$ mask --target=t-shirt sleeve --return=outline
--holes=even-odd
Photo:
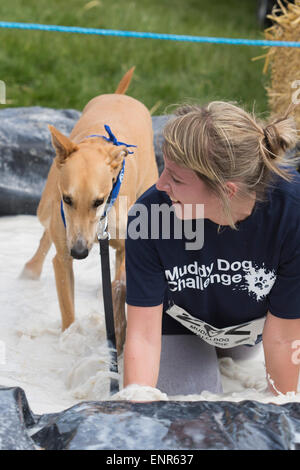
[[[275,316],[287,319],[295,319],[300,318],[300,221],[291,228],[288,235],[285,240],[281,250],[280,261],[277,272],[275,282],[268,297],[269,311]]]
[[[126,284],[126,303],[135,306],[142,306],[149,307],[159,305],[163,302],[167,285],[163,267],[160,261],[158,252],[151,239],[140,238],[134,239],[129,236],[127,226],[127,237],[125,241]],[[129,216],[128,225],[133,219]]]

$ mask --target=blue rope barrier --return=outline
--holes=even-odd
[[[290,41],[280,41],[260,40],[242,39],[193,36],[186,35],[164,34],[145,32],[126,31],[105,29],[101,29],[52,25],[34,24],[28,23],[2,22],[0,24],[0,28],[7,28],[31,30],[52,31],[72,33],[87,34],[107,36],[153,39],[179,41],[202,43],[227,44],[234,45],[260,46],[293,47],[300,48],[300,42]]]

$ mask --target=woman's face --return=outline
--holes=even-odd
[[[177,217],[181,219],[199,218],[201,217],[214,219],[220,212],[221,207],[219,199],[208,189],[206,185],[196,174],[193,170],[182,167],[178,165],[164,156],[165,167],[159,179],[156,184],[156,188],[160,191],[166,192],[172,201],[175,211]],[[197,204],[204,205],[204,214],[200,215],[202,210],[197,209]]]

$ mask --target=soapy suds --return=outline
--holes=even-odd
[[[285,403],[291,401],[300,401],[300,392],[292,396],[280,395],[275,397],[267,389],[263,353],[262,348],[254,358],[236,361],[226,357],[219,360],[224,392],[221,396],[206,391],[198,395],[168,396],[155,388],[133,385],[120,391],[117,395],[110,397],[109,392],[110,377],[114,375],[108,371],[109,355],[106,343],[99,249],[95,246],[86,260],[74,261],[76,322],[62,334],[60,328],[61,320],[56,291],[52,262],[55,251],[53,245],[46,259],[40,280],[24,280],[18,278],[25,264],[33,255],[38,245],[43,229],[35,216],[31,216],[0,217],[0,240],[2,248],[0,255],[1,268],[0,275],[0,342],[4,348],[0,360],[0,386],[20,386],[25,390],[30,406],[34,413],[48,413],[61,411],[82,401],[93,400],[127,400],[145,401],[154,400],[221,400],[231,401],[254,400],[266,403]],[[123,360],[122,355],[119,359],[119,371],[122,384]],[[111,274],[114,275],[114,250],[111,249]]]
[[[142,386],[135,384],[131,384],[117,393],[112,396],[112,400],[122,400],[145,401],[168,401],[169,399],[167,395],[156,388],[147,386]]]

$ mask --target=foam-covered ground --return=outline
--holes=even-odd
[[[283,403],[290,401],[300,401],[300,394],[274,397],[271,393],[266,391],[267,386],[262,347],[253,359],[235,361],[226,357],[219,360],[224,390],[224,395],[215,395],[207,392],[197,395],[167,397],[159,391],[151,388],[133,386],[121,391],[114,397],[109,397],[109,377],[108,366],[109,356],[106,344],[99,251],[96,244],[86,260],[74,261],[76,322],[62,334],[60,328],[60,313],[57,298],[52,262],[55,251],[53,245],[46,259],[41,277],[39,281],[18,279],[26,261],[34,254],[43,230],[36,217],[31,216],[0,217],[0,346],[5,349],[5,358],[0,356],[0,386],[20,386],[25,390],[31,409],[37,414],[61,411],[81,401],[92,400],[124,399],[149,400],[223,400],[238,401],[248,399],[264,402]],[[121,376],[123,371],[122,357],[119,359],[119,368]],[[112,276],[113,275],[114,253],[111,249]]]

